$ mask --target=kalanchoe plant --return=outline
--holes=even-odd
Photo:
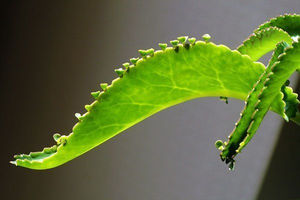
[[[234,165],[234,158],[249,142],[256,132],[266,113],[270,110],[275,112],[281,116],[287,121],[291,120],[300,125],[300,115],[298,109],[299,102],[297,96],[288,85],[288,78],[296,71],[300,72],[300,44],[298,40],[300,33],[300,15],[291,15],[287,14],[270,20],[262,25],[246,40],[236,50],[232,50],[225,46],[212,43],[208,34],[203,35],[203,41],[198,40],[184,36],[171,41],[171,47],[167,47],[167,43],[159,43],[160,50],[138,50],[142,57],[129,59],[132,64],[124,63],[122,67],[115,70],[119,78],[113,80],[111,86],[105,83],[101,84],[102,92],[98,91],[91,93],[95,100],[92,104],[84,106],[87,111],[84,115],[75,114],[79,121],[73,128],[72,133],[67,136],[58,134],[54,134],[55,145],[40,152],[33,152],[28,155],[22,154],[15,156],[15,161],[10,162],[16,165],[33,169],[47,169],[59,166],[81,155],[128,128],[163,109],[195,98],[211,96],[220,97],[227,102],[227,97],[240,99],[245,101],[245,107],[227,142],[217,141],[216,146],[221,152],[220,157],[232,169]],[[256,61],[271,50],[275,50],[267,67]]]

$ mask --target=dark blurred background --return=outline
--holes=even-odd
[[[219,159],[218,152],[213,145],[216,139],[225,139],[232,129],[243,106],[242,102],[230,99],[228,105],[215,98],[205,98],[193,100],[165,110],[136,125],[84,155],[60,167],[44,171],[35,171],[16,167],[8,163],[16,153],[26,153],[40,150],[45,146],[53,145],[52,133],[69,133],[76,121],[74,112],[84,112],[84,105],[93,101],[89,92],[99,90],[99,82],[109,82],[116,77],[113,71],[114,67],[138,55],[137,49],[158,48],[157,43],[170,41],[181,35],[195,36],[199,38],[206,33],[211,34],[213,42],[235,48],[260,24],[269,18],[286,13],[300,12],[300,0],[208,0],[158,0],[146,1],[142,0],[70,1],[7,1],[2,3],[1,22],[2,46],[4,50],[1,55],[1,125],[2,131],[1,158],[1,199],[50,200],[54,199],[157,200],[212,200],[295,199],[300,198],[300,183],[299,156],[300,128],[292,123],[287,124],[276,114],[269,112],[254,139],[237,159],[236,171],[230,172]],[[296,85],[295,77],[292,84]]]

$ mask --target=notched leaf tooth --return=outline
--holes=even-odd
[[[92,106],[90,105],[85,105],[85,109],[88,111],[90,111]]]
[[[119,69],[115,69],[115,71],[120,78],[122,78],[124,74],[125,70],[121,68],[117,68]]]
[[[100,94],[100,91],[95,91],[97,92],[91,92],[91,94],[95,100],[97,100]]]
[[[156,51],[152,48],[151,48],[147,50],[146,51],[147,55],[152,56],[154,55],[154,51]]]
[[[179,45],[179,40],[174,40],[170,41],[170,42],[173,46],[176,53],[180,52],[179,51],[179,48],[178,43]]]
[[[122,64],[126,70],[127,71],[129,71],[130,63],[126,62]]]
[[[131,58],[130,61],[133,65],[137,65],[136,64],[139,59],[140,58]]]
[[[53,145],[55,146],[49,147],[44,148],[41,152],[30,152],[28,155],[24,154],[15,155],[14,158],[17,160],[13,161],[10,161],[10,163],[15,165],[18,166],[18,163],[28,162],[39,161],[48,157],[57,152],[57,145]],[[60,140],[65,143],[67,142],[62,140],[61,138],[64,137],[63,139],[66,140],[67,136],[62,136],[60,139],[58,139],[58,144]],[[60,143],[60,144],[64,144],[62,143]]]
[[[282,107],[283,107],[284,112],[283,116],[286,121],[289,121],[290,118],[292,118],[296,117],[296,113],[297,113],[299,109],[298,108],[299,104],[298,95],[297,93],[293,93],[293,89],[287,86],[289,81],[287,81],[283,87],[282,85],[281,91],[283,103]]]
[[[57,145],[55,145],[51,147],[45,147],[42,152],[46,153],[47,154],[55,153],[57,150]]]
[[[217,149],[222,151],[224,149],[224,145],[223,141],[219,140],[218,139],[215,143],[215,146]]]
[[[185,44],[188,38],[188,36],[181,36],[177,38],[180,43]]]
[[[108,83],[101,83],[100,86],[103,91],[106,91],[108,86]]]
[[[211,38],[212,37],[208,34],[204,34],[202,37],[205,42],[209,42],[209,41]]]
[[[179,41],[177,40],[173,40],[169,42],[174,46],[172,47],[176,47],[179,43]]]
[[[64,135],[60,137],[57,142],[57,145],[66,145],[67,141],[67,136]]]
[[[142,57],[146,57],[147,55],[147,51],[145,50],[138,50],[138,51]]]
[[[196,38],[194,37],[190,38],[188,40],[191,45],[192,45],[196,42]]]
[[[55,133],[53,136],[53,138],[55,141],[56,143],[58,141],[61,136],[59,133]]]
[[[83,116],[79,113],[75,113],[75,117],[80,121],[83,121],[81,120],[85,117]]]
[[[167,47],[167,43],[160,43],[158,44],[160,48],[164,51]]]
[[[30,152],[29,156],[32,158],[36,158],[42,154],[39,152]]]

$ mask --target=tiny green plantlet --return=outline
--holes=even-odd
[[[165,43],[159,43],[160,50],[149,49],[139,51],[141,58],[131,58],[130,61],[115,70],[118,76],[110,85],[106,83],[99,84],[102,90],[90,93],[95,100],[91,105],[84,106],[87,111],[84,115],[76,113],[78,121],[69,135],[54,134],[55,145],[44,149],[40,152],[32,152],[28,154],[15,155],[15,161],[11,161],[14,165],[34,169],[47,169],[59,166],[81,155],[137,123],[158,112],[171,106],[199,97],[218,97],[228,103],[228,98],[236,98],[245,101],[245,106],[233,131],[226,142],[219,140],[214,144],[221,152],[220,157],[232,170],[235,163],[234,159],[249,142],[256,132],[266,113],[270,110],[280,115],[287,121],[293,121],[300,125],[299,102],[298,97],[288,85],[288,79],[296,71],[300,72],[300,44],[297,40],[300,36],[300,15],[292,15],[286,14],[272,19],[261,26],[234,51],[223,45],[217,45],[212,42],[210,35],[206,34],[201,37],[203,41],[183,36],[171,41],[171,48]],[[267,67],[256,61],[270,51],[274,51]]]

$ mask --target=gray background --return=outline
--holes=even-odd
[[[3,8],[2,36],[5,49],[1,63],[1,86],[2,98],[1,125],[2,129],[1,162],[3,190],[1,194],[10,199],[40,199],[47,200],[58,199],[161,200],[201,199],[206,200],[233,200],[237,199],[250,200],[255,199],[263,180],[283,120],[272,112],[268,114],[254,139],[237,159],[236,171],[230,172],[219,159],[218,152],[214,146],[215,139],[226,139],[239,115],[244,103],[232,99],[228,105],[215,98],[196,99],[165,110],[136,125],[86,154],[60,167],[45,171],[35,171],[15,167],[8,164],[14,154],[38,150],[53,144],[52,133],[69,133],[76,121],[74,112],[84,112],[83,106],[91,102],[90,92],[99,89],[99,82],[109,82],[116,77],[113,71],[114,67],[137,56],[137,49],[158,48],[157,43],[170,41],[181,35],[195,36],[199,38],[206,33],[211,34],[213,42],[235,48],[261,23],[271,17],[288,12],[299,12],[300,0],[212,0],[206,1],[182,0],[135,0],[127,1],[8,1]],[[264,199],[289,199],[300,197],[300,191],[282,193],[275,188],[270,187]],[[292,184],[287,188],[295,188],[300,172],[296,170],[291,182],[281,184]],[[272,177],[284,172],[278,170]],[[293,131],[299,133],[299,126]]]

